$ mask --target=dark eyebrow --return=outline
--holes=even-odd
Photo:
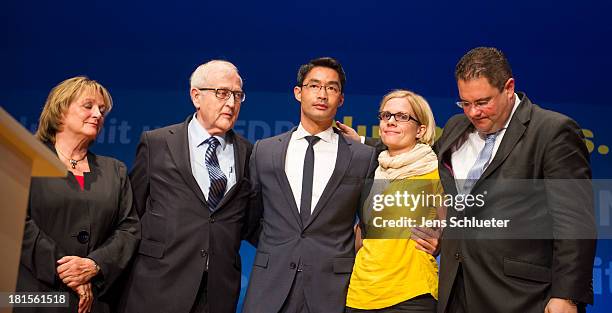
[[[316,79],[311,79],[307,84],[313,83],[322,84],[322,82],[320,80]],[[331,84],[338,86],[340,86],[339,82],[335,81],[331,81],[326,84],[328,85],[333,85]]]

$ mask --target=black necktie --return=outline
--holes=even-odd
[[[221,171],[218,159],[216,153],[216,148],[220,143],[216,137],[210,137],[203,142],[209,145],[205,154],[205,163],[209,174],[210,182],[210,187],[208,197],[208,202],[210,211],[214,211],[222,198],[226,189],[227,179],[223,172]]]
[[[316,136],[306,136],[305,138],[309,144],[305,154],[303,170],[302,188],[301,192],[300,215],[302,221],[302,225],[305,226],[309,219],[311,214],[312,199],[313,183],[314,161],[314,151],[313,146],[321,139]]]

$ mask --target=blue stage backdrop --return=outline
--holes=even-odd
[[[213,58],[229,59],[240,69],[247,97],[235,129],[252,141],[288,130],[299,122],[299,106],[292,94],[297,70],[302,63],[319,56],[333,56],[343,63],[347,76],[345,103],[338,113],[338,119],[353,125],[363,134],[372,137],[379,100],[387,92],[396,88],[410,89],[424,96],[431,103],[438,126],[442,127],[450,116],[461,112],[454,104],[457,94],[453,73],[457,60],[472,47],[483,45],[496,46],[506,53],[513,68],[517,90],[526,92],[530,99],[543,107],[561,112],[574,118],[583,129],[591,155],[594,178],[612,179],[610,147],[612,143],[610,92],[612,67],[610,2],[582,1],[575,3],[518,0],[511,3],[472,0],[469,4],[435,1],[431,3],[371,1],[302,2],[220,2],[190,1],[172,4],[165,1],[125,2],[111,1],[77,1],[4,3],[0,5],[0,26],[2,37],[0,52],[0,104],[27,128],[34,132],[41,108],[50,89],[65,78],[85,74],[109,87],[115,104],[93,149],[97,153],[116,157],[131,167],[141,131],[180,122],[195,111],[188,95],[188,77],[197,65]],[[607,312],[612,303],[612,242],[600,239],[593,269],[595,302],[588,312]],[[242,296],[246,289],[254,251],[247,243],[241,249],[243,263]],[[604,198],[602,215],[612,209],[612,200]]]

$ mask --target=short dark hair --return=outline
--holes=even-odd
[[[329,68],[334,70],[338,73],[340,80],[340,89],[343,94],[346,80],[346,76],[341,64],[335,59],[330,57],[322,57],[315,59],[311,60],[306,64],[302,65],[299,69],[297,76],[297,86],[300,87],[303,85],[305,78],[310,71],[315,67],[324,67]]]
[[[503,53],[498,49],[491,47],[477,47],[466,53],[459,61],[456,66],[455,77],[457,81],[464,80],[464,81],[483,77],[487,78],[490,84],[499,90],[502,91],[507,80],[512,77],[512,71],[509,62]]]

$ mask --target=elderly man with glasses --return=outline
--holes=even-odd
[[[142,222],[142,240],[121,303],[123,312],[202,312],[231,313],[235,312],[240,289],[241,271],[239,251],[241,239],[247,237],[246,207],[251,187],[247,179],[248,161],[252,146],[246,139],[232,131],[245,97],[240,76],[235,66],[227,61],[213,60],[198,67],[190,78],[190,96],[196,111],[182,123],[143,133],[138,148],[133,170],[130,175],[134,193],[134,204]]]

